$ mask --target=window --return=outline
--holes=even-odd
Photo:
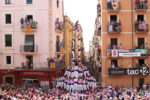
[[[138,62],[140,66],[144,65],[145,64],[145,60],[143,59],[138,59]]]
[[[34,2],[31,0],[26,0],[26,4],[32,4]]]
[[[27,15],[27,20],[33,20],[33,16],[31,15]]]
[[[113,21],[117,21],[117,15],[110,15],[110,22]]]
[[[110,42],[111,44],[111,48],[115,49],[116,48],[117,50],[118,43],[118,39],[116,38],[111,38]]]
[[[138,47],[136,48],[142,48],[140,49],[144,48],[145,44],[145,39],[143,38],[138,38]]]
[[[56,52],[60,52],[60,37],[58,35],[56,38]]]
[[[5,4],[11,4],[11,1],[13,0],[5,0]]]
[[[34,52],[34,35],[27,35],[26,34],[25,39],[24,51],[27,51]]]
[[[11,24],[11,14],[6,14],[5,16],[5,20],[6,22],[4,23],[8,24]]]
[[[59,8],[59,0],[57,0],[57,8]]]
[[[11,64],[11,56],[6,56],[6,64]]]
[[[137,21],[144,21],[144,15],[137,15]]]
[[[7,47],[11,47],[12,45],[12,35],[5,35],[5,46]]]
[[[111,60],[111,65],[115,65],[115,68],[118,67],[118,61],[116,60]]]

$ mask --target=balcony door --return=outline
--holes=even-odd
[[[25,42],[24,47],[24,51],[34,52],[34,35],[25,35]]]
[[[33,56],[29,55],[27,55],[26,58],[26,64],[28,69],[33,69]]]
[[[137,21],[144,21],[144,15],[137,15]]]
[[[138,62],[140,66],[144,65],[145,64],[145,60],[143,59],[138,59]]]
[[[145,39],[143,38],[138,38],[138,48],[142,48],[140,49],[144,48],[145,44]]]
[[[27,15],[28,22],[29,20],[33,20],[33,16],[31,15]]]
[[[117,21],[117,15],[110,15],[110,22],[115,21]]]
[[[118,44],[118,39],[116,38],[111,38],[110,42],[111,44],[111,48],[114,49],[112,48],[117,48]]]

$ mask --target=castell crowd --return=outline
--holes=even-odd
[[[150,85],[143,85],[143,88],[137,88],[131,89],[133,88],[114,87],[113,86],[103,87],[96,82],[95,78],[91,76],[86,66],[82,65],[80,61],[81,60],[75,60],[72,64],[66,71],[63,77],[59,78],[56,79],[56,86],[51,89],[48,87],[41,87],[34,83],[30,84],[26,84],[18,85],[6,83],[2,84],[0,84],[0,100],[150,100]]]

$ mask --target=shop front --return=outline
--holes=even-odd
[[[53,70],[12,70],[14,69],[10,70],[0,70],[0,83],[5,83],[5,82],[10,83],[21,84],[19,85],[24,84],[35,84],[41,86],[47,86],[52,87],[52,82],[54,77],[55,78],[63,76],[65,69],[66,68],[59,68],[61,69]]]

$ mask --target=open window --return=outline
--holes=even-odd
[[[118,38],[111,38],[110,40],[112,50],[113,49],[117,49],[118,43]]]
[[[117,68],[118,66],[118,60],[115,59],[116,60],[112,59],[114,60],[111,60],[112,69],[114,64],[114,68]]]
[[[110,15],[110,22],[115,21],[117,21],[117,15]]]
[[[144,15],[137,15],[137,21],[144,21]]]
[[[137,40],[138,44],[138,47],[136,48],[144,49],[145,47],[144,48],[145,44],[145,38],[138,38],[138,42]]]

